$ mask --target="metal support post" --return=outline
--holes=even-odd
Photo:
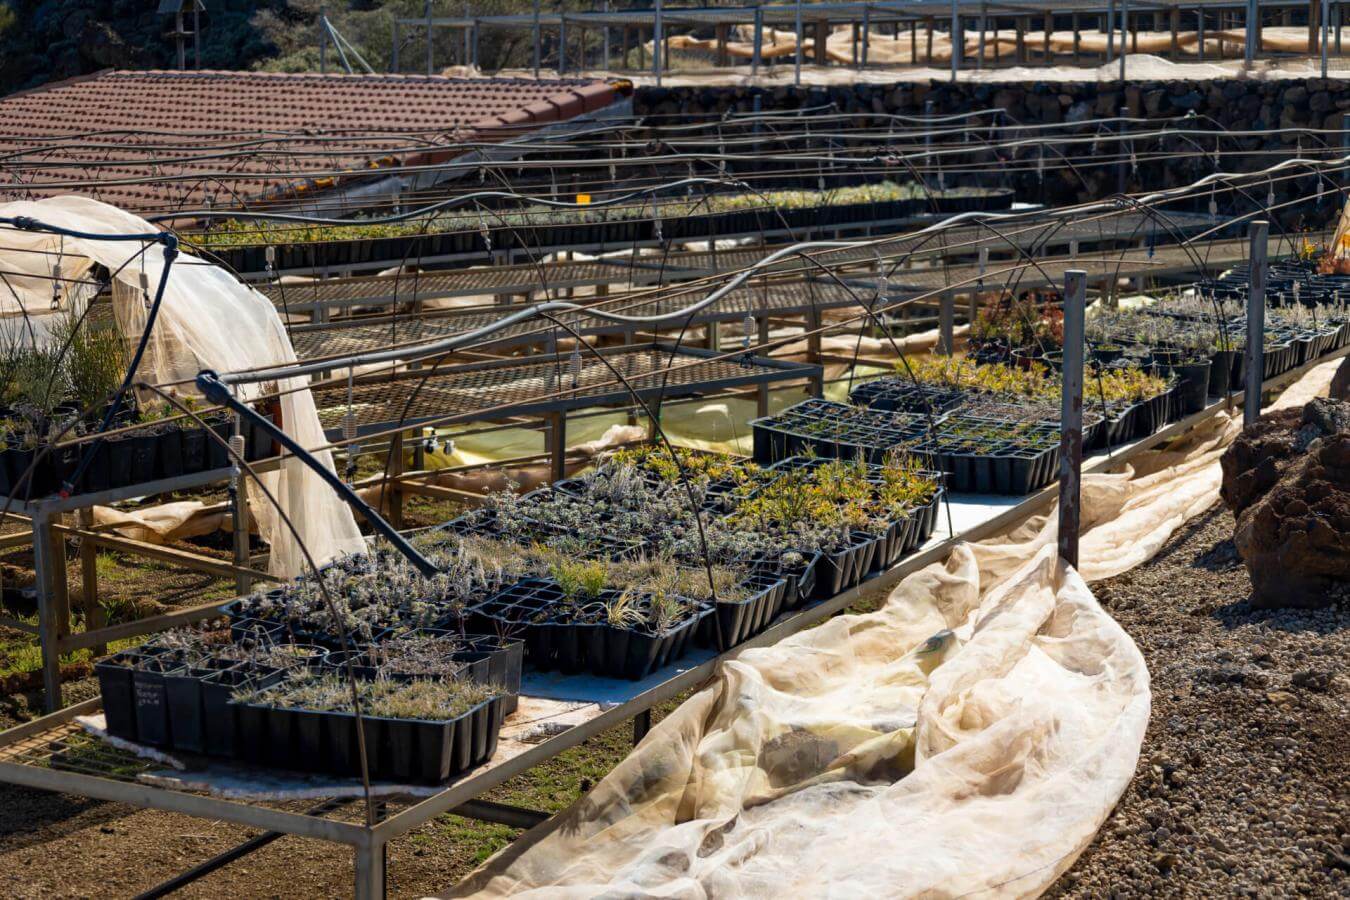
[[[561,412],[549,413],[549,426],[550,444],[549,448],[552,480],[557,481],[563,479],[566,475],[565,469],[566,463],[566,414]]]
[[[942,294],[939,301],[939,331],[938,354],[950,356],[954,353],[954,314],[955,298],[953,292],[949,291]]]
[[[398,73],[400,68],[399,52],[400,46],[400,31],[399,20],[395,17],[392,23],[390,73]]]
[[[1326,80],[1328,73],[1328,27],[1330,23],[1330,5],[1329,0],[1322,0],[1319,25],[1319,40],[1321,59],[1321,78]]]
[[[1267,245],[1269,224],[1265,221],[1253,221],[1249,228],[1249,251],[1250,273],[1248,298],[1245,361],[1246,371],[1243,418],[1244,426],[1249,426],[1259,418],[1264,377],[1263,347],[1264,335],[1265,291],[1267,275]]]
[[[384,843],[373,843],[368,846],[359,846],[354,848],[355,858],[355,900],[384,900],[386,895],[385,848]]]
[[[1129,17],[1128,0],[1121,0],[1121,52],[1119,58],[1119,78],[1123,85],[1126,78],[1126,57],[1130,51],[1129,44]]]
[[[562,76],[566,71],[567,36],[566,29],[566,22],[565,13],[559,12],[558,39],[558,50],[557,73]]]
[[[532,64],[534,78],[539,79],[541,64],[541,52],[540,0],[534,0],[533,9],[532,32],[533,45]],[[430,8],[430,0],[427,1],[428,11]]]
[[[426,0],[424,8],[426,33],[426,43],[425,54],[426,74],[429,76],[433,74],[433,57],[434,45],[433,38],[434,30],[432,12],[432,0]]]
[[[802,14],[802,0],[796,0],[794,17],[795,39],[794,68],[794,86],[800,86],[801,70],[804,40]]]
[[[1104,31],[1106,32],[1106,43],[1105,62],[1109,64],[1112,60],[1114,56],[1115,22],[1115,11],[1114,0],[1107,0],[1107,6],[1106,19]]]
[[[961,61],[964,51],[964,40],[961,29],[958,0],[952,0],[951,7],[951,23],[950,27],[951,49],[951,77],[953,81],[957,80]]]
[[[234,419],[234,429],[228,444],[232,450],[232,465],[230,488],[232,494],[231,511],[233,562],[238,567],[247,568],[250,561],[250,516],[248,504],[248,484],[242,473],[242,467],[233,462],[235,457],[242,458],[245,451],[245,438],[240,432],[240,422],[237,415]],[[236,573],[235,591],[242,596],[251,590],[252,579],[242,573]]]
[[[753,36],[751,66],[751,74],[757,76],[762,56],[763,22],[763,12],[762,7],[756,6],[754,10],[753,27]]]
[[[870,29],[871,25],[870,20],[870,6],[864,6],[862,24],[861,52],[861,56],[859,68],[862,69],[867,66],[869,50]]]
[[[1076,568],[1078,564],[1080,509],[1080,486],[1083,449],[1082,422],[1082,407],[1084,364],[1084,330],[1086,274],[1085,270],[1068,270],[1065,275],[1063,332],[1064,336],[1061,411],[1061,435],[1058,522],[1058,551],[1061,558]]]
[[[656,85],[661,86],[663,60],[663,15],[662,0],[656,0],[654,11],[653,69]]]
[[[1125,136],[1127,125],[1125,120],[1128,116],[1128,107],[1121,107],[1119,111],[1121,120],[1118,131],[1120,138],[1116,151],[1119,156],[1117,167],[1118,176],[1117,181],[1117,193],[1122,195],[1126,193],[1127,175],[1127,160]],[[1122,69],[1124,64],[1122,60]]]
[[[1259,0],[1247,0],[1246,9],[1246,38],[1244,42],[1244,63],[1246,67],[1251,67],[1255,59],[1256,54],[1260,48],[1260,21]]]
[[[405,470],[404,459],[404,433],[400,431],[394,434],[390,439],[389,455],[390,453],[389,466],[390,482],[386,487],[390,505],[389,512],[389,520],[395,529],[404,528],[404,493],[400,479]]]

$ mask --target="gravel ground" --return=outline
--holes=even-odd
[[[1230,896],[1350,896],[1350,673],[1350,611],[1344,606],[1318,611],[1252,609],[1246,601],[1251,581],[1231,545],[1232,516],[1218,505],[1177,535],[1154,560],[1124,575],[1092,586],[1097,596],[1135,640],[1147,660],[1152,679],[1152,715],[1135,778],[1091,846],[1050,892],[1051,897]]]

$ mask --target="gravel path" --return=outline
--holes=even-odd
[[[1232,516],[1218,505],[1173,538],[1156,558],[1131,572],[1092,586],[1099,599],[1138,643],[1152,676],[1153,712],[1135,778],[1092,845],[1051,890],[1050,897],[1231,896],[1350,896],[1350,672],[1350,609],[1260,611],[1246,604],[1251,581],[1231,545]]]

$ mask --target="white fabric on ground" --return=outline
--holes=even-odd
[[[159,315],[138,378],[150,382],[189,381],[203,368],[229,372],[297,360],[273,303],[222,269],[184,252],[172,264]],[[143,243],[55,237],[47,233],[7,230],[0,237],[0,256],[6,270],[30,272],[30,277],[8,277],[11,290],[0,293],[0,313],[15,314],[48,309],[52,302],[51,266],[59,258],[63,278],[84,278],[97,262],[113,273],[114,313],[128,340],[136,341],[148,318],[139,278],[144,271],[152,297],[164,266],[162,247]],[[339,554],[359,551],[365,547],[350,509],[307,467],[292,457],[283,460],[279,470],[261,475],[262,482],[290,518],[299,536],[299,543],[268,502],[255,492],[253,508],[262,535],[271,545],[270,572],[287,577],[299,574],[305,567],[300,541],[319,564]],[[0,217],[25,216],[71,230],[99,234],[155,234],[161,230],[136,216],[89,198],[68,196],[0,205]],[[282,419],[286,430],[301,446],[312,447],[326,443],[306,378],[280,382]],[[240,391],[244,400],[258,396],[257,386]],[[331,452],[323,451],[316,455],[331,469]]]

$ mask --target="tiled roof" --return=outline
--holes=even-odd
[[[109,71],[0,98],[0,199],[18,199],[80,192],[136,212],[199,208],[208,201],[216,208],[237,207],[264,197],[293,197],[332,186],[324,177],[330,173],[442,162],[463,151],[446,145],[466,141],[497,141],[549,122],[562,121],[610,104],[619,94],[615,86],[593,80],[473,79],[408,75],[329,75],[214,71]]]

